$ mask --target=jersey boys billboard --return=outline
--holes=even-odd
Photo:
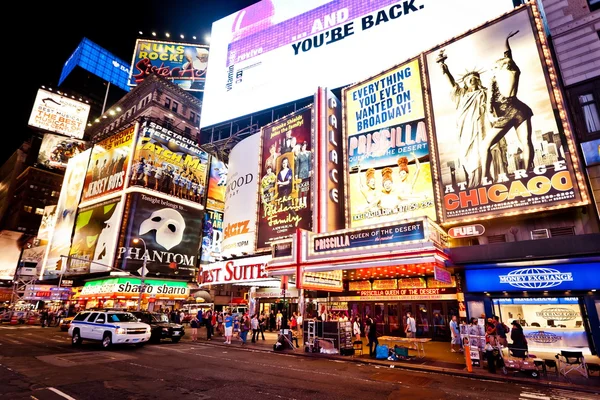
[[[208,154],[202,150],[196,142],[192,140],[153,122],[146,121],[141,126],[134,155],[130,185],[139,186],[178,198],[188,200],[200,204],[205,191],[208,168]]]
[[[413,60],[344,90],[345,120],[349,177],[350,227],[356,227],[427,215],[432,219],[436,219],[429,154],[427,119],[426,121],[419,60]]]
[[[272,241],[290,237],[298,228],[310,230],[312,225],[312,178],[313,174],[312,135],[312,106],[289,115],[261,129],[260,187],[261,194],[259,211],[257,221],[257,249],[267,249]]]
[[[82,203],[121,190],[125,184],[126,173],[128,169],[135,131],[135,127],[130,127],[94,145],[90,162],[87,170],[82,198]]]
[[[463,0],[458,7],[455,2],[444,0],[309,0],[299,1],[277,0],[264,0],[212,24],[210,56],[201,124],[207,126],[312,95],[315,87],[322,86],[333,88],[340,87],[376,74],[386,67],[408,58],[449,38],[460,34],[511,9],[513,5],[511,0]]]
[[[116,261],[117,267],[137,275],[141,275],[144,260],[146,260],[147,275],[154,276],[188,278],[195,275],[201,235],[202,214],[200,210],[162,198],[151,196],[141,193],[133,193],[128,195],[128,208],[127,217],[123,224]],[[136,238],[144,239],[135,243]]]
[[[90,109],[90,105],[39,88],[29,120],[30,126],[57,133],[78,138],[83,138],[87,120]]]
[[[441,218],[446,222],[489,217],[500,214],[529,212],[555,206],[575,205],[582,200],[568,144],[572,143],[570,136],[564,136],[564,129],[569,130],[567,123],[563,126],[555,116],[559,114],[552,91],[559,92],[550,86],[540,49],[536,40],[537,33],[530,15],[532,8],[526,7],[470,34],[448,43],[426,54],[439,161],[439,183],[444,212]]]
[[[208,60],[208,50],[207,46],[189,44],[138,39],[133,57],[129,81],[129,86],[135,86],[143,82],[145,78],[152,74],[156,74],[169,80],[183,89],[191,91],[204,91],[206,71]]]

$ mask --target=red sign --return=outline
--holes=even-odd
[[[270,256],[257,257],[234,260],[223,262],[218,262],[210,264],[200,274],[199,280],[202,285],[217,284],[236,283],[269,279],[266,269],[267,263],[271,258]]]
[[[450,228],[448,232],[449,236],[453,238],[461,238],[479,236],[483,235],[485,229],[483,225],[479,224],[472,225],[462,226]]]
[[[451,284],[452,282],[452,278],[451,273],[443,268],[437,267],[439,266],[434,266],[434,280],[439,281],[447,284]]]

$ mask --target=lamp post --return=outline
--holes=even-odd
[[[138,244],[136,243],[142,242],[144,246],[144,255],[142,268],[141,279],[140,290],[137,307],[137,311],[140,311],[141,307],[141,304],[142,296],[145,291],[145,283],[146,269],[147,257],[145,256],[147,252],[147,248],[144,239],[140,238],[135,238],[134,240],[133,238],[133,243]]]

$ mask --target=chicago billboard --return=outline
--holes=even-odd
[[[211,158],[208,187],[206,207],[211,210],[222,211],[224,210],[225,196],[227,182],[228,166],[217,158],[213,156]]]
[[[208,60],[208,47],[202,45],[137,39],[129,80],[129,86],[136,86],[152,73],[170,80],[184,90],[195,91],[203,91]]]
[[[263,250],[269,249],[272,241],[290,237],[298,228],[311,230],[312,224],[312,182],[314,162],[312,150],[313,142],[312,121],[312,107],[307,107],[274,122],[261,129],[261,145],[259,170],[261,195],[257,223],[257,235],[256,248]]]
[[[45,130],[61,134],[78,138],[83,138],[88,116],[90,109],[89,105],[43,89],[39,89],[37,94],[29,120],[29,125],[35,127]]]
[[[132,163],[132,175],[129,186],[141,186],[167,195],[197,203],[201,203],[205,192],[209,158],[207,153],[203,151],[195,141],[151,121],[144,121],[141,126]]]
[[[255,134],[239,142],[230,152],[228,168],[228,177],[226,186],[223,225],[223,239],[221,243],[221,255],[228,257],[234,254],[241,255],[242,253],[253,254],[255,247],[255,238],[257,215],[258,183],[259,179],[258,172],[260,145],[260,134]],[[271,182],[266,185],[271,188]]]
[[[141,275],[144,259],[147,264],[147,275],[152,276],[189,278],[195,275],[200,244],[202,219],[202,212],[198,209],[161,197],[152,196],[141,193],[128,193],[127,216],[122,226],[117,257],[116,267],[137,275]],[[136,238],[144,239],[135,243]]]
[[[65,170],[68,162],[72,157],[86,150],[87,148],[87,142],[54,134],[44,134],[38,155],[38,159],[37,162],[49,168]]]
[[[572,159],[572,142],[567,121],[560,121],[562,104],[556,83],[549,78],[540,43],[545,46],[545,35],[536,29],[532,15],[533,6],[523,8],[470,33],[438,47],[426,54],[434,123],[439,174],[439,186],[443,210],[441,218],[446,223],[537,211],[550,208],[583,204],[581,192],[583,183],[576,176],[577,164]]]
[[[129,163],[135,131],[135,125],[118,133],[95,144],[92,151],[91,158],[86,174],[82,198],[82,203],[88,201],[119,191],[124,187],[125,183],[126,173],[128,170]]]
[[[221,250],[221,242],[223,234],[223,214],[222,212],[206,209],[204,215],[204,220],[202,236],[202,241],[200,261],[201,264],[208,264],[214,262],[216,256],[220,256]]]
[[[59,263],[60,257],[69,255],[71,240],[77,212],[77,208],[80,201],[86,171],[90,157],[91,150],[88,150],[74,157],[69,162],[65,174],[60,195],[56,209],[56,219],[54,229],[50,238],[44,260],[40,279],[48,279],[57,277],[64,266]]]
[[[313,89],[319,85],[334,88],[343,86],[380,72],[383,67],[393,65],[441,42],[510,10],[513,6],[512,0],[463,0],[459,6],[446,0],[310,0],[306,1],[264,0],[213,23],[211,35],[210,58],[201,123],[203,127],[312,95]],[[401,45],[393,46],[392,41],[398,41]]]
[[[347,140],[348,177],[349,217],[350,227],[356,227],[424,216],[436,219],[428,141],[428,125],[425,111],[419,60],[416,59],[384,72],[370,79],[344,89],[344,124]]]

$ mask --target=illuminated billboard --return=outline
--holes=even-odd
[[[163,197],[158,197],[141,193],[128,194],[127,214],[122,226],[117,257],[116,267],[137,275],[141,275],[144,259],[147,264],[147,275],[153,276],[191,278],[195,274],[200,245],[202,218],[202,211]],[[133,240],[137,238],[144,239],[137,242]]]
[[[221,243],[221,255],[228,257],[234,254],[239,255],[243,253],[252,254],[255,248],[255,237],[257,214],[258,183],[259,179],[258,172],[260,145],[260,134],[255,134],[246,138],[232,148],[229,156],[228,175],[225,197],[225,207],[223,225],[223,239]]]
[[[89,105],[75,100],[43,89],[39,89],[35,100],[28,124],[41,129],[81,139],[83,137],[90,109]]]
[[[132,164],[132,176],[130,180],[130,186],[139,186],[168,195],[196,203],[201,203],[205,192],[209,158],[207,153],[203,151],[195,141],[151,121],[145,121],[140,128]]]
[[[200,264],[208,264],[216,261],[215,256],[219,256],[221,252],[221,243],[223,235],[223,214],[222,212],[206,209],[204,215],[204,219],[202,237],[201,255],[200,260]]]
[[[80,140],[58,135],[50,134],[44,134],[38,155],[38,159],[37,162],[49,168],[65,170],[68,162],[72,157],[86,150],[87,148],[87,142]]]
[[[441,42],[510,10],[513,6],[512,0],[463,0],[458,7],[454,2],[443,0],[414,0],[399,2],[395,0],[310,0],[304,1],[264,0],[213,23],[211,35],[210,56],[201,123],[204,127],[312,95],[315,87],[322,86],[333,88],[341,87],[378,73],[385,67],[393,65]]]
[[[155,74],[171,81],[183,89],[191,91],[204,91],[206,71],[208,62],[208,47],[202,45],[138,39],[136,45],[131,67],[129,86],[136,86],[151,74]]]
[[[126,174],[129,169],[129,164],[135,132],[135,126],[132,126],[95,144],[92,150],[91,159],[86,174],[82,198],[82,203],[88,201],[117,192],[123,188],[125,184]]]
[[[426,118],[419,59],[416,59],[393,68],[365,81],[344,89],[344,122],[349,175],[348,180],[349,216],[350,228],[424,216],[435,220],[436,216],[428,141],[428,126]]]
[[[206,207],[211,210],[222,211],[224,210],[225,196],[227,184],[228,165],[213,156],[211,160],[209,176],[208,189]]]
[[[274,122],[261,129],[261,143],[259,172],[260,180],[260,203],[257,220],[257,234],[256,249],[270,249],[271,241],[288,238],[296,232],[297,228],[310,230],[312,226],[312,182],[314,162],[314,157],[312,151],[313,140],[312,123],[312,107],[308,107]]]
[[[57,218],[56,211],[56,205],[52,205],[50,206],[45,206],[37,236],[37,239],[48,241],[54,229],[54,226]]]
[[[13,280],[22,250],[19,247],[19,241],[23,234],[24,233],[5,230],[1,230],[0,233],[0,247],[2,250],[0,253],[0,280]]]
[[[80,209],[76,218],[75,230],[69,255],[73,257],[66,265],[65,274],[70,275],[109,271],[113,264],[122,214],[121,198],[114,200],[109,200],[90,207]]]
[[[55,278],[60,274],[61,268],[65,268],[59,262],[60,258],[69,254],[74,224],[76,219],[77,209],[80,199],[85,177],[85,172],[87,168],[90,157],[91,150],[88,150],[72,158],[69,162],[66,170],[58,203],[55,210],[56,218],[54,229],[50,238],[44,260],[41,279]]]
[[[587,203],[587,195],[576,162],[572,158],[574,148],[568,123],[559,119],[565,112],[553,71],[553,67],[544,63],[543,53],[548,51],[544,33],[536,29],[532,15],[537,9],[533,5],[512,13],[468,34],[447,43],[426,54],[438,160],[441,219],[448,223],[532,212],[550,208],[575,206]]]

